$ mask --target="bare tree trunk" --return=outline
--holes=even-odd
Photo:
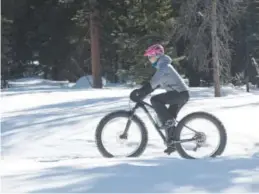
[[[91,51],[92,67],[93,85],[94,88],[102,88],[101,70],[100,59],[99,37],[100,36],[99,31],[99,26],[100,28],[99,21],[100,14],[99,16],[99,11],[93,4],[93,11],[91,12],[90,21],[91,39]]]
[[[246,85],[246,92],[250,92],[249,81],[249,77],[247,75],[245,79]]]
[[[218,46],[217,29],[217,0],[212,0],[212,13],[211,17],[212,27],[211,33],[212,43],[212,50],[213,66],[213,70],[214,88],[214,95],[215,97],[219,97],[221,96],[220,89],[220,68],[219,59]]]

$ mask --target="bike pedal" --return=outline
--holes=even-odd
[[[167,153],[169,155],[177,150],[176,149],[173,145],[171,148],[171,146],[167,148],[164,150],[164,153]]]

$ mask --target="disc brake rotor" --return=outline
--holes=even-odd
[[[206,137],[205,133],[201,132],[197,133],[196,133],[194,137],[194,138],[196,141],[196,147],[192,149],[194,150],[192,151],[197,151],[197,149],[202,147],[206,142]]]
[[[126,138],[122,137],[124,138],[121,137],[123,133],[124,132],[118,132],[116,136],[117,143],[122,144],[120,145],[125,145],[127,143],[127,139],[129,138],[125,137]]]

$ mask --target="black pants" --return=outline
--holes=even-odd
[[[163,93],[156,95],[151,98],[151,103],[158,116],[158,117],[163,124],[169,119],[176,118],[177,115],[180,110],[189,99],[189,93],[186,91],[182,92],[172,91],[168,91],[170,92]],[[168,109],[165,104],[169,104],[170,105]]]

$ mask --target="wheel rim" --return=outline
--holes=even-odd
[[[192,158],[206,158],[210,157],[215,154],[215,153],[218,149],[220,145],[221,140],[220,137],[220,132],[217,127],[217,125],[211,121],[205,118],[194,118],[196,119],[189,120],[182,129],[180,133],[179,139],[181,140],[195,138],[195,141],[181,143],[181,147],[186,154]],[[199,133],[197,133],[193,132],[189,129],[187,127],[193,129]]]
[[[133,120],[132,121],[127,134],[127,139],[121,139],[119,136],[123,134],[127,121],[128,121],[128,117],[117,117],[107,122],[102,131],[101,137],[103,146],[108,153],[114,157],[127,157],[131,155],[136,152],[139,148],[141,144],[142,139],[140,126]]]

